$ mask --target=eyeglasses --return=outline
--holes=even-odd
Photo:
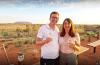
[[[58,17],[52,17],[50,18],[56,19],[60,18]]]

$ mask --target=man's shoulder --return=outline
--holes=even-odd
[[[46,28],[46,24],[44,24],[40,26],[40,29],[45,29]]]
[[[56,29],[59,33],[59,29],[58,26],[56,26]]]
[[[46,25],[47,24],[43,24],[39,27],[45,27]]]

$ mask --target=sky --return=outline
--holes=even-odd
[[[100,12],[99,14],[100,10],[100,0],[0,0],[0,23],[7,23],[22,22],[30,22],[34,24],[44,24],[49,23],[49,16],[52,11],[58,11],[60,15],[60,18],[58,23],[62,24],[64,19],[67,18],[71,18],[74,24],[99,24],[100,26]]]

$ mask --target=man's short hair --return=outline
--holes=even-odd
[[[59,16],[59,13],[57,11],[53,11],[52,13],[51,11],[50,18],[52,14],[58,14]]]

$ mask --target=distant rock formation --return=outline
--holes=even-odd
[[[15,24],[33,24],[30,22],[20,21],[22,22],[18,21],[20,22],[15,22]]]

